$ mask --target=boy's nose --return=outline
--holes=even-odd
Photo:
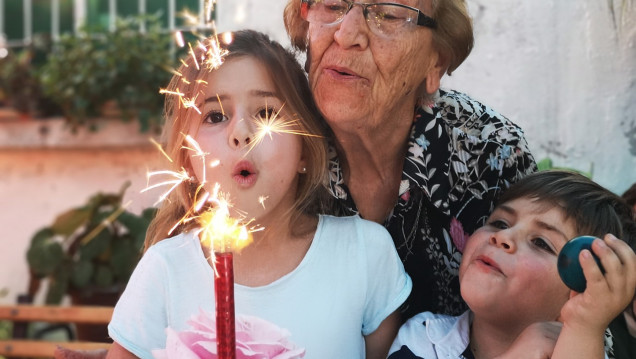
[[[489,240],[490,244],[502,249],[507,252],[512,253],[516,250],[516,245],[512,237],[511,233],[507,232],[506,230],[502,230],[492,234]]]

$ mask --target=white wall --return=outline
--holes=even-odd
[[[614,0],[614,17],[607,1],[591,0],[564,1],[553,0],[510,2],[505,0],[469,0],[470,11],[473,16],[476,35],[475,49],[468,59],[443,85],[466,92],[488,104],[510,118],[524,129],[532,151],[538,160],[550,156],[555,164],[588,171],[593,165],[593,180],[620,194],[636,181],[636,3],[632,0]],[[621,12],[621,1],[630,6]]]

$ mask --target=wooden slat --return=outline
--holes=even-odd
[[[12,306],[0,306],[0,319],[15,321],[40,321],[56,323],[70,323],[103,324],[109,323],[112,316],[113,307],[89,306],[42,306],[20,305],[14,305]]]
[[[52,358],[55,350],[59,345],[69,349],[76,350],[84,350],[107,349],[109,348],[111,344],[105,343],[83,342],[53,342],[30,340],[0,340],[0,355],[7,356],[24,358],[29,357],[41,357]]]

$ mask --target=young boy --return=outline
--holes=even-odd
[[[505,191],[486,224],[475,232],[467,242],[459,272],[461,295],[471,309],[459,317],[454,317],[427,312],[418,314],[403,325],[390,350],[389,359],[408,358],[580,358],[604,358],[604,332],[611,320],[625,308],[633,297],[636,286],[636,255],[626,243],[616,238],[623,235],[619,213],[623,213],[625,204],[615,195],[581,175],[560,171],[545,171],[529,175]],[[578,255],[588,284],[583,293],[571,292],[561,280],[557,270],[557,255],[568,240],[581,235],[599,236],[592,244],[592,250],[599,258],[605,271],[603,275],[589,251],[584,250]]]

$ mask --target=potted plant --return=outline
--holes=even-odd
[[[16,51],[9,51],[6,57],[0,59],[0,101],[11,107],[22,117],[44,118],[61,114],[61,110],[43,91],[38,76],[38,70],[42,65],[42,54],[50,51],[50,42],[43,36],[36,36],[32,45]]]
[[[103,305],[113,305],[123,290],[140,257],[147,228],[155,212],[154,208],[145,209],[140,216],[123,209],[122,202],[123,194],[130,183],[126,183],[119,193],[113,194],[98,193],[92,196],[85,205],[61,213],[52,224],[38,231],[32,238],[27,254],[27,258],[32,277],[38,283],[39,279],[48,278],[49,284],[46,296],[46,304],[59,304],[66,293],[72,296],[74,303],[79,303],[97,293],[99,298],[111,297],[111,303],[97,303]],[[39,284],[31,284],[29,291],[32,296],[38,288]]]
[[[62,36],[39,73],[44,92],[60,105],[68,122],[72,128],[85,124],[94,125],[93,119],[104,116],[103,108],[116,104],[119,111],[117,116],[125,120],[137,119],[143,131],[159,129],[162,113],[163,97],[158,94],[160,88],[169,82],[171,75],[167,70],[173,61],[170,50],[170,36],[161,31],[158,18],[154,14],[134,17],[117,19],[115,30],[83,28],[78,35],[67,34]],[[143,21],[147,29],[141,33],[140,28]]]

